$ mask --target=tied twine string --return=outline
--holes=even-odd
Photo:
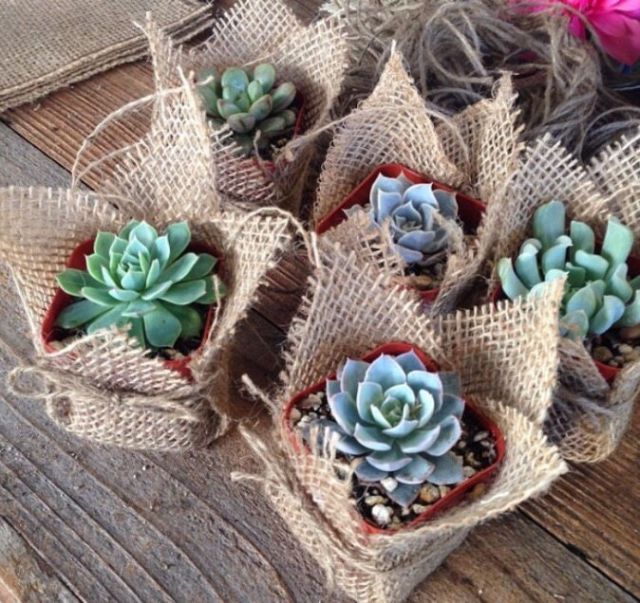
[[[72,402],[75,398],[90,400],[98,406],[130,406],[137,409],[165,414],[169,419],[184,420],[191,423],[199,423],[203,421],[203,414],[186,406],[191,402],[195,402],[204,395],[204,387],[200,385],[175,397],[169,397],[165,394],[155,395],[148,395],[129,392],[116,392],[97,387],[86,382],[79,377],[57,367],[50,367],[46,361],[40,360],[33,366],[18,366],[9,373],[7,380],[9,391],[18,396],[27,396],[44,402],[48,414],[56,421],[64,424],[69,421],[68,414],[61,410],[70,405],[72,410]]]

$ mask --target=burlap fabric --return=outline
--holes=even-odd
[[[387,163],[398,163],[483,200],[489,206],[481,228],[485,236],[464,241],[461,228],[451,227],[449,256],[440,294],[432,310],[436,312],[449,311],[455,307],[462,293],[468,290],[491,250],[492,238],[507,186],[517,167],[520,150],[518,116],[510,77],[506,75],[500,80],[491,99],[482,100],[449,119],[427,109],[411,77],[405,69],[400,53],[393,49],[378,83],[370,96],[340,122],[322,168],[312,218],[314,226],[346,198],[349,193],[377,166]],[[365,210],[356,210],[345,221],[326,233],[326,237],[355,252],[359,262],[365,265],[376,265],[386,274],[402,280],[404,265],[393,249],[388,230],[374,228]]]
[[[316,248],[316,265],[308,292],[289,332],[282,387],[272,395],[260,394],[274,412],[276,445],[266,445],[247,432],[247,441],[265,463],[265,474],[235,477],[256,479],[290,528],[327,573],[327,578],[359,602],[387,603],[401,601],[462,542],[472,527],[515,507],[518,503],[545,490],[567,468],[558,451],[543,435],[542,422],[550,404],[557,363],[557,319],[562,284],[554,282],[540,299],[511,305],[489,306],[432,319],[425,316],[410,295],[400,288],[390,288],[390,282],[373,269],[361,269],[353,258],[325,240]],[[417,529],[382,535],[365,535],[349,495],[351,475],[336,475],[334,455],[329,449],[317,456],[292,450],[287,432],[282,427],[282,409],[292,396],[332,373],[346,356],[359,357],[384,342],[408,341],[422,348],[443,366],[460,373],[465,394],[497,422],[505,436],[508,451],[496,477],[482,497],[463,503]]]
[[[206,444],[228,427],[225,408],[229,404],[228,363],[234,332],[256,295],[259,284],[288,241],[289,216],[265,210],[244,214],[226,209],[216,185],[208,130],[193,87],[187,84],[157,99],[151,131],[129,152],[122,155],[114,177],[94,194],[77,190],[25,189],[8,188],[0,191],[3,210],[0,220],[0,251],[13,272],[31,330],[36,356],[33,366],[15,370],[11,383],[15,389],[45,399],[50,417],[71,432],[96,441],[128,447],[169,450]],[[202,349],[191,361],[192,382],[164,366],[161,359],[150,357],[123,332],[104,332],[78,338],[55,353],[45,353],[40,338],[40,326],[56,288],[55,276],[61,271],[71,251],[81,242],[93,237],[98,230],[115,231],[132,218],[145,219],[161,230],[176,220],[188,220],[195,241],[215,247],[224,257],[224,280],[229,289]]]
[[[348,95],[344,95],[344,106],[350,106],[354,97],[361,98],[369,93],[374,79],[381,70],[394,40],[405,57],[423,98],[450,112],[457,112],[482,97],[487,97],[504,71],[513,73],[527,139],[531,140],[550,132],[572,150],[583,148],[587,156],[617,129],[629,127],[628,119],[639,114],[624,98],[609,89],[602,73],[608,59],[597,47],[597,41],[582,41],[570,33],[564,4],[550,3],[539,13],[529,14],[506,0],[463,0],[442,2],[435,0],[327,0],[323,7],[326,13],[343,18],[349,33],[351,64],[347,77]],[[546,3],[530,2],[539,9]],[[608,109],[614,113],[602,115]]]
[[[223,139],[213,146],[215,162],[224,162],[226,174],[245,174],[252,169],[251,179],[255,181],[255,171],[259,173],[263,186],[271,187],[278,205],[297,214],[306,181],[309,165],[317,149],[316,140],[317,133],[328,120],[331,108],[340,91],[346,66],[347,45],[339,20],[325,19],[304,27],[282,0],[241,0],[215,22],[211,37],[202,44],[192,49],[174,47],[174,41],[151,31],[149,36],[157,90],[162,90],[175,84],[178,65],[186,72],[197,72],[204,67],[215,67],[220,70],[232,65],[248,66],[263,62],[271,62],[276,67],[279,79],[293,81],[304,100],[303,132],[312,134],[298,137],[276,152],[272,160],[276,170],[270,171],[262,162],[240,157],[234,152],[235,144],[220,146]],[[254,194],[250,200],[257,205],[271,205],[274,199]]]
[[[617,215],[634,230],[636,238],[640,237],[640,128],[634,134],[614,143],[586,167],[548,135],[529,146],[524,154],[500,213],[500,220],[495,226],[495,261],[501,257],[513,257],[528,234],[532,217],[537,207],[553,198],[566,202],[570,217],[587,222],[602,234],[609,215]],[[547,428],[553,441],[558,443],[565,458],[577,461],[598,461],[613,451],[628,424],[633,404],[640,387],[640,362],[633,362],[624,368],[611,386],[606,383],[583,345],[563,338],[560,343],[559,387],[547,423]]]
[[[146,11],[152,11],[161,27],[183,42],[205,28],[211,21],[211,8],[193,0],[94,0],[90,4],[82,0],[27,0],[15,1],[7,0],[2,3],[0,25],[0,112],[23,103],[33,101],[53,91],[125,62],[141,58],[147,51],[144,36],[135,23],[143,23]]]

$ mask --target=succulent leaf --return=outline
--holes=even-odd
[[[533,233],[535,238],[526,240],[521,247],[514,265],[509,257],[498,260],[497,271],[504,292],[511,300],[520,297],[534,297],[542,291],[543,283],[566,275],[565,290],[561,311],[561,331],[563,335],[582,338],[592,335],[600,335],[615,327],[635,326],[640,323],[640,304],[635,293],[640,285],[640,276],[629,281],[627,260],[633,246],[633,232],[613,218],[608,222],[605,236],[600,251],[596,251],[596,237],[591,227],[582,222],[572,221],[565,233],[565,206],[558,201],[552,201],[538,208],[533,217]]]
[[[291,134],[297,120],[297,109],[293,106],[297,91],[292,82],[284,82],[275,88],[276,72],[274,66],[266,63],[255,66],[254,70],[231,67],[225,70],[219,79],[215,69],[200,71],[198,90],[213,128],[219,128],[227,124],[233,133],[233,138],[243,154],[248,155],[255,151],[256,145],[253,141],[257,139],[257,147],[259,151],[268,150],[271,140]]]
[[[378,482],[392,476],[401,485],[411,485],[412,489],[401,489],[396,500],[405,500],[409,505],[420,490],[412,487],[428,481],[436,466],[438,457],[449,453],[461,435],[460,420],[465,403],[459,396],[459,378],[453,378],[448,372],[443,382],[439,373],[430,373],[414,351],[395,356],[383,354],[371,363],[348,359],[338,372],[338,380],[327,380],[326,389],[331,416],[324,424],[337,438],[336,449],[350,456],[363,458],[355,470],[356,477],[365,482]],[[442,476],[446,469],[461,481],[462,475],[454,471],[448,462],[441,471]]]
[[[201,335],[203,326],[203,311],[198,309],[215,302],[225,294],[221,281],[216,280],[221,286],[214,290],[212,272],[217,260],[209,254],[185,253],[191,239],[189,227],[185,222],[171,224],[164,235],[159,236],[156,230],[145,222],[132,221],[123,228],[118,235],[101,232],[96,236],[93,253],[86,260],[87,270],[66,269],[57,279],[62,290],[77,298],[84,298],[70,304],[58,315],[56,324],[66,329],[80,329],[90,334],[105,328],[130,326],[129,334],[137,338],[143,346],[153,348],[174,346],[177,340],[195,338]]]

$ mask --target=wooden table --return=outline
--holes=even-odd
[[[229,473],[235,469],[260,469],[235,430],[207,451],[180,455],[133,452],[94,445],[64,433],[49,421],[39,403],[10,396],[4,387],[0,406],[0,601],[209,601],[261,603],[288,601],[342,601],[340,594],[327,592],[321,571],[296,542],[255,485],[230,482]],[[640,479],[640,420],[636,412],[635,421],[614,457],[598,465],[574,467],[544,498],[525,504],[520,510],[475,530],[465,544],[415,592],[412,601],[515,603],[526,601],[625,602],[640,598]],[[38,104],[4,113],[0,127],[0,185],[68,186],[70,164],[83,138],[103,117],[126,102],[152,91],[150,66],[145,62],[124,66],[57,93]],[[290,264],[273,273],[260,304],[240,331],[246,355],[235,360],[236,377],[246,371],[261,384],[277,376],[279,350],[287,323],[299,299],[300,277]],[[27,342],[13,355],[1,343],[14,347],[20,336],[0,324],[0,379],[30,349]],[[99,154],[117,147],[123,138],[142,134],[146,125],[143,118],[133,120],[94,150]],[[258,432],[266,437],[269,421],[259,404],[244,402],[241,411],[255,420]],[[291,5],[304,20],[314,17],[318,0],[292,0]]]

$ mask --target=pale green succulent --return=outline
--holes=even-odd
[[[561,322],[563,335],[582,338],[592,335],[601,335],[613,328],[640,325],[640,277],[628,279],[628,267],[626,262],[634,242],[633,231],[613,218],[608,221],[606,232],[600,251],[596,253],[596,238],[593,230],[584,222],[572,220],[567,234],[565,205],[558,201],[552,201],[536,209],[533,220],[533,237],[524,242],[514,264],[510,258],[502,258],[498,264],[498,273],[504,293],[511,299],[526,296],[535,296],[547,282],[566,275],[567,277],[561,311]]]
[[[292,133],[297,119],[297,110],[293,105],[297,93],[296,88],[291,82],[283,82],[274,88],[276,80],[276,71],[272,64],[260,64],[251,70],[234,67],[227,68],[220,78],[215,68],[205,69],[200,72],[198,78],[201,83],[198,88],[211,122],[217,129],[227,124],[234,133],[233,137],[246,155],[253,151],[257,132],[261,133],[256,141],[259,151],[266,151],[274,141]]]
[[[186,222],[173,223],[161,237],[154,228],[145,222],[131,221],[117,235],[107,232],[99,232],[94,243],[94,253],[86,257],[87,270],[67,269],[56,277],[62,290],[75,297],[82,298],[63,309],[57,318],[56,325],[68,330],[79,329],[90,334],[105,328],[130,326],[130,334],[138,339],[141,345],[150,348],[171,348],[179,341],[200,337],[203,329],[203,316],[205,307],[218,301],[224,294],[224,285],[212,272],[218,260],[210,254],[185,252],[191,241],[191,232]]]
[[[361,457],[362,461],[356,466],[355,473],[360,482],[383,482],[389,497],[400,505],[407,506],[414,500],[425,482],[436,484],[453,484],[463,480],[462,461],[450,451],[461,436],[461,419],[465,403],[459,396],[459,381],[454,374],[428,372],[419,357],[412,351],[397,356],[381,355],[372,363],[348,359],[338,372],[337,380],[327,380],[326,391],[333,421],[322,422],[335,440],[337,450],[350,457]],[[389,476],[395,485],[391,490],[386,486]]]
[[[379,174],[370,190],[370,214],[373,221],[381,226],[388,221],[396,251],[403,259],[407,265],[427,265],[431,257],[449,246],[448,230],[444,226],[442,220],[456,220],[458,209],[455,194],[442,190],[433,189],[432,184],[420,183],[415,185],[402,174],[398,177],[389,177]]]

